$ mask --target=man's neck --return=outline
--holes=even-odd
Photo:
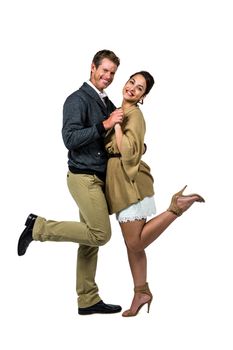
[[[103,93],[103,91],[101,91],[98,89],[97,88],[91,81],[92,80],[88,80],[87,83],[98,93]]]

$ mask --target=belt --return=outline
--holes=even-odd
[[[108,154],[108,158],[120,158],[121,156],[121,154],[120,153],[116,153],[114,154]]]

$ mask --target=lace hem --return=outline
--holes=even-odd
[[[137,216],[135,217],[122,217],[119,219],[117,220],[121,223],[131,222],[136,221],[145,220],[148,218],[144,216],[139,217],[141,216]]]

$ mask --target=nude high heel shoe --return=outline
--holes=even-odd
[[[144,284],[146,285],[139,286],[134,288],[134,293],[137,294],[137,293],[149,295],[148,296],[151,298],[145,302],[141,303],[138,307],[134,313],[131,309],[130,309],[123,312],[122,316],[125,317],[129,317],[136,316],[141,308],[146,304],[148,305],[148,309],[147,311],[149,314],[150,307],[153,297],[153,296],[149,289],[148,283]]]
[[[204,198],[197,194],[182,195],[187,186],[184,187],[184,188],[172,196],[171,204],[167,210],[178,216],[182,215],[184,211],[185,211],[195,202],[205,202]],[[179,198],[182,198],[183,200],[183,204],[181,203],[179,207],[177,203],[177,202]]]

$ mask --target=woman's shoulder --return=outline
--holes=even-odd
[[[143,116],[142,115],[142,113],[138,105],[134,105],[135,106],[128,107],[125,111],[124,110],[125,116],[130,116],[135,114]]]
[[[135,121],[136,119],[139,120],[144,121],[144,117],[142,111],[140,110],[139,106],[133,106],[129,107],[125,112],[124,110],[124,115],[127,119],[131,120],[131,119]]]
[[[124,117],[126,124],[130,125],[134,125],[134,126],[138,125],[139,128],[144,127],[145,122],[143,114],[138,106],[132,106],[127,109],[124,114]]]

